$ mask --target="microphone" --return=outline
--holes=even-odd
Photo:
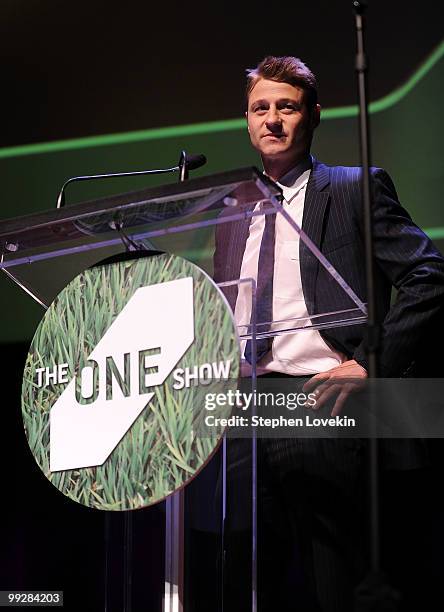
[[[179,183],[187,179],[188,179],[189,170],[193,170],[202,166],[207,162],[206,158],[203,154],[193,155],[188,156],[184,150],[182,150],[180,157],[178,166],[179,170]]]
[[[204,154],[192,155],[187,155],[185,151],[182,151],[180,157],[178,165],[170,168],[139,171],[124,172],[103,174],[79,176],[69,178],[62,186],[57,199],[57,208],[59,209],[65,205],[65,191],[67,186],[71,183],[81,181],[120,177],[125,176],[135,176],[166,173],[175,172],[179,172],[179,181],[187,180],[189,171],[196,169],[204,165],[207,160]]]

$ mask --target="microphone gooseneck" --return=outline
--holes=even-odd
[[[123,172],[91,175],[77,176],[69,178],[62,186],[57,199],[57,208],[62,208],[65,204],[65,191],[68,185],[74,182],[110,178],[136,176],[179,172],[179,180],[182,181],[188,178],[189,170],[193,170],[202,166],[207,162],[206,157],[202,154],[188,156],[185,151],[182,150],[178,165],[170,168],[138,171]]]

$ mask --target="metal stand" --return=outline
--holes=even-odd
[[[370,185],[370,147],[367,92],[367,76],[368,64],[365,52],[364,41],[364,14],[367,3],[354,0],[353,5],[355,9],[355,20],[357,40],[356,68],[358,81],[359,105],[359,123],[362,190],[364,224],[366,281],[367,289],[367,310],[368,314],[367,337],[368,374],[372,378],[377,377],[378,373],[377,362],[377,353],[379,346],[379,328],[376,320],[375,303],[374,262],[372,220],[372,195]],[[371,438],[369,442],[370,528],[370,561],[372,571],[379,571],[380,561],[380,527],[379,522],[378,443],[376,438]]]
[[[368,318],[366,331],[368,372],[370,378],[378,378],[378,354],[380,346],[380,327],[376,316],[375,297],[374,260],[372,214],[373,206],[370,182],[370,143],[367,86],[368,63],[365,51],[364,30],[365,21],[364,16],[367,4],[364,0],[353,0],[355,15],[356,37],[357,42],[356,65],[359,101],[359,125],[362,191],[364,226],[364,239]],[[369,498],[370,507],[369,518],[369,535],[370,571],[356,591],[356,612],[369,609],[397,610],[398,593],[389,587],[381,571],[380,548],[380,518],[378,456],[378,440],[376,436],[370,436],[368,450]],[[370,411],[375,414],[375,406],[371,404]],[[374,402],[376,398],[372,397],[370,401]]]
[[[184,578],[183,572],[184,568],[184,539],[183,535],[184,511],[184,494],[182,490],[168,497],[166,501],[166,527],[165,558],[165,590],[163,604],[163,612],[183,612],[184,592],[183,594]]]

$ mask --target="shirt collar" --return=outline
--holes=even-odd
[[[275,182],[282,188],[284,199],[289,203],[290,201],[308,181],[309,176],[313,165],[311,156],[310,155],[295,166],[278,181]]]

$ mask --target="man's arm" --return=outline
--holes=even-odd
[[[373,198],[374,212],[373,220],[374,250],[376,266],[375,275],[382,272],[397,290],[397,297],[381,324],[379,372],[382,377],[402,376],[419,357],[428,339],[437,338],[433,332],[444,325],[444,259],[424,233],[414,224],[406,210],[399,203],[394,185],[386,172],[380,169],[372,169]],[[359,389],[359,380],[367,378],[368,364],[364,341],[358,345],[351,359],[328,371],[313,376],[304,386],[304,391],[315,391],[317,395],[316,410],[332,397],[337,397],[331,415],[339,414],[349,394]],[[361,231],[363,235],[362,209],[356,211]]]
[[[406,210],[399,203],[393,183],[387,173],[380,169],[372,169],[373,199],[374,208],[373,225],[375,261],[380,270],[397,290],[397,298],[381,324],[380,374],[384,376],[402,376],[419,356],[418,352],[426,336],[431,334],[434,326],[443,323],[444,298],[444,260],[425,233],[414,224]],[[364,341],[355,350],[353,358],[367,370],[367,363]]]

